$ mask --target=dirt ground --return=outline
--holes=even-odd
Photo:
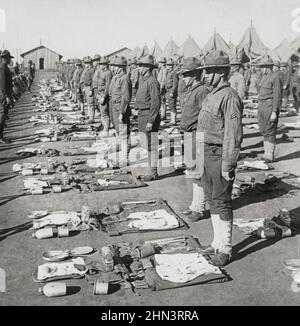
[[[212,237],[211,221],[207,219],[194,223],[189,223],[190,228],[182,231],[175,231],[132,234],[111,238],[103,232],[87,231],[72,237],[38,240],[31,237],[30,222],[26,215],[30,210],[53,209],[80,210],[83,204],[98,208],[106,200],[146,199],[156,197],[163,197],[178,211],[188,205],[191,199],[191,181],[183,175],[173,175],[173,168],[164,168],[159,171],[163,177],[157,181],[150,183],[148,187],[138,189],[107,191],[82,194],[71,191],[59,194],[47,194],[36,196],[22,196],[22,176],[13,176],[6,173],[11,172],[13,163],[40,161],[48,159],[36,157],[14,160],[15,152],[22,147],[40,147],[42,143],[32,143],[33,132],[43,126],[32,127],[26,120],[33,115],[31,98],[32,94],[25,93],[12,111],[5,136],[12,141],[9,145],[0,145],[0,169],[1,175],[0,200],[0,267],[6,271],[6,293],[0,293],[0,305],[89,305],[112,306],[124,305],[159,306],[178,305],[182,306],[199,305],[300,305],[300,293],[294,293],[291,289],[292,280],[291,273],[283,265],[283,261],[288,258],[299,258],[299,235],[277,241],[263,240],[243,234],[240,230],[234,228],[233,237],[235,255],[232,262],[224,268],[233,280],[217,284],[208,284],[155,292],[140,289],[136,295],[130,290],[120,290],[105,296],[94,296],[92,287],[83,279],[66,281],[68,285],[74,286],[74,293],[64,297],[48,298],[38,294],[39,284],[33,281],[32,274],[34,268],[43,263],[42,252],[52,249],[65,249],[87,245],[97,248],[106,244],[128,240],[147,239],[173,235],[188,234],[196,236],[202,244],[208,244]],[[248,218],[252,217],[271,218],[278,214],[278,207],[284,207],[300,215],[300,191],[296,191],[294,196],[289,195],[288,180],[283,180],[287,187],[279,193],[270,193],[252,198],[243,197],[234,201],[234,217]],[[288,143],[280,140],[281,135],[277,135],[278,143],[276,154],[278,161],[273,164],[274,172],[288,172],[300,177],[300,131],[289,130],[288,135],[294,137],[295,141]],[[242,153],[253,157],[263,152],[261,135],[255,130],[244,128],[245,134]],[[61,149],[66,143],[45,143],[45,147]],[[296,121],[296,117],[280,118],[280,123]],[[36,84],[40,78],[49,78],[51,74],[37,73]],[[245,119],[244,124],[255,122],[255,119]],[[246,172],[255,176],[260,172]],[[139,168],[137,172],[142,173],[145,169]],[[38,91],[36,85],[32,91]],[[61,161],[66,158],[58,157]]]

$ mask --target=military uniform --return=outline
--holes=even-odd
[[[166,116],[166,80],[167,70],[165,66],[162,66],[159,70],[157,77],[160,87],[161,103],[161,119],[164,120],[165,120]],[[166,64],[166,58],[161,58],[159,62],[159,63]]]
[[[112,78],[112,74],[110,70],[107,67],[107,70],[101,72],[97,83],[97,87],[98,101],[101,115],[101,119],[104,130],[104,132],[108,132],[110,123],[109,106],[109,89]],[[102,63],[104,62],[103,60]]]
[[[286,108],[290,93],[291,76],[291,72],[287,64],[287,63],[282,62],[281,65],[281,69],[284,68],[284,70],[282,70],[283,82],[283,87],[282,98],[283,106]]]
[[[12,81],[12,76],[6,62],[2,61],[0,63],[0,140],[3,140],[3,135],[4,131],[5,121],[7,117],[10,106],[10,101],[12,101],[13,86]],[[7,50],[4,50],[1,54],[1,60],[2,58],[3,57],[8,57],[13,58]]]
[[[80,81],[81,75],[83,71],[83,68],[81,66],[77,66],[75,71],[74,72],[73,77],[72,79],[75,91],[76,97],[76,101],[79,102],[83,103],[83,95],[81,91],[80,85]]]
[[[168,102],[168,104],[171,114],[172,112],[174,116],[176,113],[176,108],[178,93],[178,77],[176,69],[175,69],[173,65],[173,69],[171,71],[167,71],[166,76],[166,95]]]
[[[207,96],[202,103],[198,119],[198,124],[197,131],[204,133],[204,171],[200,181],[204,189],[205,197],[209,204],[214,234],[214,238],[212,243],[208,250],[216,251],[216,255],[212,258],[211,263],[220,266],[225,265],[230,259],[232,251],[232,227],[233,215],[231,203],[231,196],[234,177],[234,171],[236,167],[242,141],[243,130],[242,125],[243,103],[235,90],[231,87],[229,81],[221,80],[212,90]],[[205,57],[204,68],[208,69],[212,67],[215,69],[229,69],[229,56],[222,51],[213,51]],[[213,75],[212,71],[209,76]]]
[[[178,86],[178,92],[180,107],[182,113],[185,107],[184,103],[187,91],[188,91],[187,87],[184,82],[182,77],[183,76],[179,77]]]
[[[135,109],[138,110],[138,123],[142,146],[148,151],[148,170],[145,177],[146,182],[157,178],[158,154],[158,134],[160,123],[160,85],[156,78],[152,75],[152,71],[150,71],[144,76],[140,76],[138,89],[136,94]],[[144,65],[153,68],[154,66],[154,58],[152,55],[148,55],[141,58],[137,65]],[[150,132],[147,129],[147,124],[151,124],[152,128]]]
[[[184,159],[187,169],[187,175],[193,179],[193,183],[192,202],[187,210],[183,211],[183,214],[188,216],[189,220],[194,222],[203,217],[205,209],[205,202],[204,191],[200,181],[201,175],[200,171],[197,170],[196,157],[197,150],[196,134],[199,112],[201,105],[203,101],[209,93],[209,88],[194,78],[191,82],[190,80],[188,85],[186,85],[186,91],[184,101],[184,106],[182,109],[182,115],[180,127],[184,132]],[[192,57],[183,60],[182,77],[184,77],[184,72],[189,72],[198,70],[201,66],[199,59]]]
[[[236,91],[242,100],[245,96],[246,90],[245,79],[243,75],[237,71],[235,71],[231,76],[229,79],[229,82],[232,88],[236,90]]]
[[[291,77],[291,88],[294,101],[294,105],[296,110],[299,115],[300,111],[300,66],[298,65],[297,65],[295,70]]]
[[[278,123],[280,110],[281,106],[282,96],[282,84],[278,73],[271,71],[268,75],[264,75],[261,80],[258,97],[259,102],[258,105],[258,113],[257,117],[260,130],[264,138],[264,142],[265,154],[264,159],[269,161],[273,161],[274,157],[275,148],[276,142],[276,131]],[[261,65],[265,64],[266,66],[271,67],[273,63],[271,59],[266,58],[262,61]],[[274,121],[271,120],[271,116],[272,112],[276,112],[276,120]]]

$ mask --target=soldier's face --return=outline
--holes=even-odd
[[[95,61],[93,61],[93,67],[97,67],[99,63],[99,61],[97,60]]]
[[[173,67],[172,65],[168,65],[166,66],[168,71],[172,71]]]
[[[214,68],[208,68],[203,72],[205,73],[204,77],[205,79],[205,83],[210,86],[215,87],[213,88],[217,87],[220,82],[222,78],[222,75],[219,70],[218,70]]]
[[[278,66],[274,66],[273,69],[274,73],[275,72],[279,70],[279,67]]]
[[[139,66],[138,69],[140,74],[144,76],[145,75],[146,75],[149,70],[150,69],[144,66]]]

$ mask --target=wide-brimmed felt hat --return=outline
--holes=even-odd
[[[189,57],[184,59],[183,58],[182,66],[178,73],[181,74],[187,73],[193,71],[201,70],[203,69],[203,65],[202,67],[200,59],[194,57]]]
[[[112,61],[110,63],[111,66],[127,66],[127,60],[126,58],[122,56],[120,57],[121,56],[117,56],[115,57],[114,57]]]
[[[14,58],[14,56],[12,56],[8,50],[3,50],[1,54],[1,57]]]
[[[84,63],[91,63],[93,61],[91,57],[89,56],[88,56],[84,58]]]
[[[99,61],[101,58],[102,57],[98,54],[95,54],[93,58],[93,61]]]
[[[109,59],[106,57],[102,57],[100,60],[99,64],[101,65],[108,64],[109,64]]]
[[[175,65],[174,60],[171,58],[169,58],[166,63],[166,65],[171,65],[171,66]]]
[[[204,68],[219,68],[230,67],[230,62],[229,57],[224,51],[220,50],[216,50],[209,52],[204,58]]]
[[[256,63],[254,64],[259,67],[264,67],[273,66],[274,64],[273,60],[272,59],[269,55],[265,55]]]
[[[148,66],[155,67],[155,60],[153,56],[151,55],[146,55],[142,57],[141,57],[136,64],[136,65],[141,66]]]
[[[161,63],[166,64],[167,62],[166,57],[161,57],[158,62],[159,63]]]

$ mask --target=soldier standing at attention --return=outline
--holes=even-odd
[[[160,87],[161,103],[161,119],[163,122],[166,118],[166,77],[167,73],[166,62],[167,62],[165,57],[161,57],[158,62],[159,66],[159,71],[157,77]]]
[[[169,109],[171,114],[171,118],[170,125],[176,125],[176,106],[178,94],[178,77],[177,72],[174,65],[175,65],[173,59],[169,58],[166,64],[167,68],[166,81],[166,95],[168,102]]]
[[[181,71],[182,78],[186,88],[184,106],[182,109],[182,116],[180,126],[184,132],[184,153],[185,163],[187,167],[187,175],[193,179],[192,198],[192,203],[186,210],[182,211],[182,214],[186,215],[190,221],[197,221],[203,217],[205,209],[205,198],[203,189],[200,182],[201,175],[196,171],[196,134],[199,112],[202,103],[208,94],[210,90],[208,86],[203,84],[202,77],[202,69],[200,60],[194,57],[190,57],[183,60],[183,65]]]
[[[290,93],[291,76],[291,72],[288,66],[287,62],[281,62],[280,69],[282,71],[283,75],[283,87],[282,102],[282,106],[286,107],[287,105]]]
[[[235,89],[238,94],[242,100],[244,99],[246,91],[246,85],[244,76],[240,73],[241,61],[236,58],[232,58],[234,59],[230,62],[231,68],[231,75],[228,81],[233,89]]]
[[[92,123],[94,118],[94,109],[93,104],[94,106],[94,101],[92,85],[92,81],[94,73],[94,70],[92,66],[92,58],[89,56],[84,59],[85,68],[82,73],[80,81],[81,86],[82,85],[84,97],[87,103],[88,109],[88,114],[89,120],[86,122],[91,123]]]
[[[251,72],[250,65],[247,61],[244,65],[244,69],[245,73],[244,71],[245,87],[245,97],[248,98],[249,94],[249,89],[251,77]]]
[[[74,86],[74,102],[77,103],[81,111],[83,110],[82,105],[83,107],[83,102],[82,98],[79,97],[82,96],[80,88],[80,78],[83,70],[81,60],[79,59],[75,59],[75,63],[76,69],[74,72],[72,81]]]
[[[204,65],[205,71],[205,81],[212,89],[202,103],[198,119],[198,124],[197,131],[204,133],[204,170],[201,180],[204,189],[205,197],[209,204],[214,235],[211,245],[202,248],[202,252],[208,254],[212,255],[211,263],[217,266],[224,266],[230,261],[232,252],[232,236],[233,214],[231,203],[231,199],[232,187],[235,176],[235,171],[242,141],[242,119],[243,103],[235,90],[230,85],[228,78],[230,71],[229,57],[224,51],[217,50],[211,52],[206,56]]]
[[[148,151],[148,168],[144,178],[145,181],[152,181],[158,179],[158,162],[159,158],[158,145],[158,132],[160,124],[160,88],[159,83],[156,78],[152,75],[152,71],[155,67],[154,57],[151,55],[146,55],[140,59],[137,63],[140,75],[139,86],[136,96],[135,109],[138,110],[138,123],[142,146]]]
[[[109,88],[111,81],[112,78],[112,74],[109,68],[109,60],[105,57],[101,58],[101,59],[99,64],[101,69],[101,73],[99,75],[97,90],[98,97],[97,99],[100,110],[102,126],[103,126],[103,136],[109,136],[110,117],[109,110]]]
[[[269,56],[265,55],[257,65],[258,67],[263,68],[262,73],[263,73],[259,89],[258,100],[258,113],[257,117],[260,131],[264,138],[264,154],[263,158],[267,164],[274,161],[274,156],[276,144],[276,132],[279,118],[279,114],[281,106],[282,96],[282,84],[278,73],[272,71],[273,65],[273,60]]]
[[[8,143],[8,140],[4,138],[4,132],[5,122],[8,116],[9,109],[13,102],[12,95],[13,90],[12,77],[11,73],[8,67],[13,57],[8,50],[3,50],[1,54],[0,71],[0,144],[4,144]]]
[[[95,54],[93,58],[93,65],[94,73],[92,83],[93,92],[94,102],[93,108],[94,112],[94,117],[95,115],[95,111],[98,111],[100,114],[100,110],[98,102],[98,90],[97,92],[99,78],[100,78],[101,71],[100,62],[101,57],[99,54]],[[94,118],[93,117],[92,122],[94,122]]]
[[[130,149],[130,116],[131,114],[130,103],[132,95],[132,87],[130,79],[128,76],[126,71],[127,61],[125,57],[120,57],[116,56],[110,64],[112,68],[113,72],[113,76],[109,88],[109,93],[111,97],[112,117],[113,125],[116,132],[119,138],[121,149],[121,157],[119,165],[128,165],[128,156]]]

